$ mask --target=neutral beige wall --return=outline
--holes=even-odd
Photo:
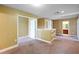
[[[58,34],[62,34],[62,21],[67,21],[65,20],[69,21],[70,25],[70,27],[69,34],[72,35],[77,35],[77,17],[73,17],[75,18],[65,19],[61,19],[53,20],[53,28],[56,28],[56,33]]]
[[[19,26],[19,30],[18,28],[19,32],[19,37],[26,36],[28,35],[28,31],[29,29],[28,28],[29,24],[28,26],[29,23],[28,18],[23,17],[19,17],[19,21],[18,19],[19,23],[18,22]]]
[[[56,28],[56,34],[58,34],[62,33],[62,29],[61,31],[62,28],[61,25],[62,27],[61,21],[57,20],[54,20],[53,23],[53,28]]]
[[[0,5],[0,49],[3,49],[17,44],[17,15],[19,15],[17,14],[31,17],[35,17],[35,18],[37,17],[33,15],[29,13],[28,13],[15,9],[3,6],[4,5]]]
[[[41,39],[44,40],[49,41],[54,40],[55,36],[55,30],[51,29],[52,30],[48,29],[38,29],[36,35],[37,33],[36,37]]]
[[[70,20],[70,34],[73,35],[77,35],[77,18],[72,18],[74,19]]]
[[[52,23],[50,21],[49,19],[41,18],[40,17],[37,21],[37,27],[41,29],[47,28],[51,28],[52,27]],[[49,24],[48,25],[49,22],[51,23]]]
[[[0,49],[5,48],[9,46],[17,44],[16,43],[16,32],[17,34],[16,29],[16,21],[15,17],[17,17],[12,15],[1,13],[0,14]]]
[[[40,17],[37,21],[37,27],[40,28],[45,28],[45,19],[41,18]]]

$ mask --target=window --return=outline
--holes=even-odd
[[[63,21],[62,24],[63,29],[69,29],[69,21]]]

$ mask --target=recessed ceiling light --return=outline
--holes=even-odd
[[[42,5],[40,4],[32,4],[32,5],[37,7]]]

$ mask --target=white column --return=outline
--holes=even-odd
[[[50,19],[48,22],[48,25],[49,29],[52,29],[52,23]]]
[[[45,22],[45,28],[50,29],[52,29],[52,20],[45,20],[48,22]]]
[[[79,40],[79,18],[78,16],[77,25],[77,36]]]

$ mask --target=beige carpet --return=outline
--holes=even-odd
[[[56,40],[58,39],[54,40],[51,44],[47,43],[37,40],[31,40],[27,42],[22,45],[19,45],[18,49],[15,51],[11,53],[13,54],[55,54],[53,53],[60,54],[66,54],[64,53],[70,54],[79,53],[79,41],[65,40]]]

